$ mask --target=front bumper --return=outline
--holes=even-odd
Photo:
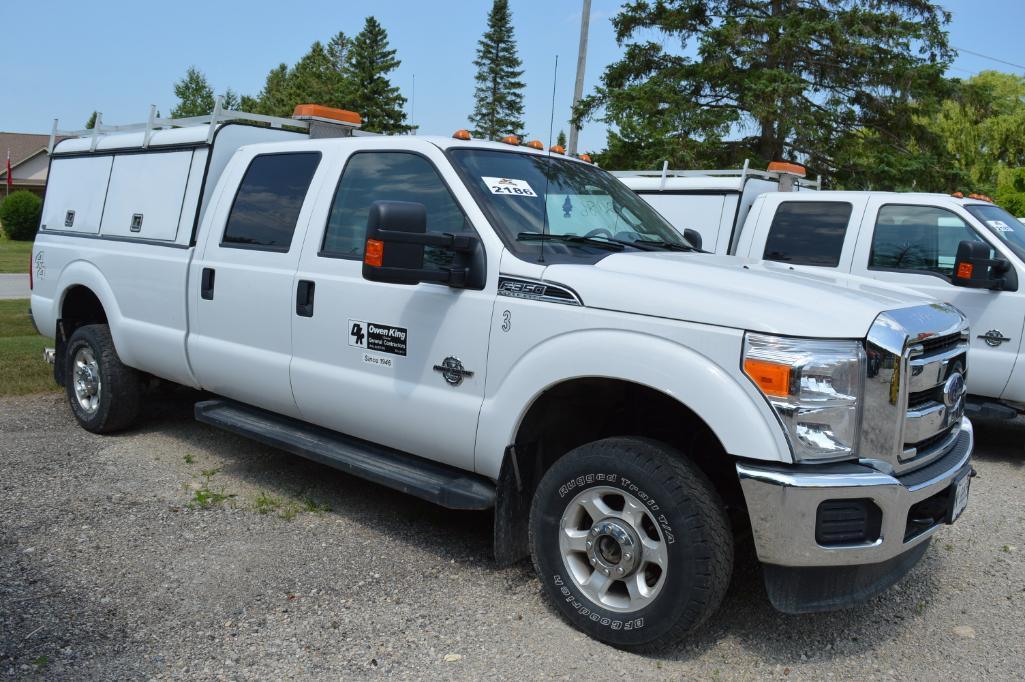
[[[778,609],[791,612],[831,609],[862,601],[889,586],[910,570],[924,552],[927,541],[948,519],[922,524],[922,504],[931,505],[953,493],[951,486],[963,476],[970,475],[974,438],[971,422],[964,418],[956,444],[946,455],[922,468],[901,476],[888,475],[865,465],[851,463],[827,465],[771,466],[738,462],[737,469],[749,513],[758,558],[763,564],[770,597]],[[878,536],[868,543],[822,545],[815,539],[820,506],[823,502],[839,500],[871,500],[881,513]],[[845,591],[843,575],[853,579]],[[828,590],[816,576],[829,581]]]
[[[974,444],[973,430],[969,420],[964,417],[958,439],[949,453],[925,467],[899,477],[886,474],[861,464],[775,466],[741,463],[736,465],[749,513],[758,557],[763,563],[796,567],[854,565],[879,563],[901,555],[927,539],[943,524],[939,523],[906,537],[909,527],[909,512],[915,504],[948,490],[952,483],[972,467],[970,462]],[[877,540],[864,544],[822,547],[816,540],[816,524],[819,505],[829,499],[871,499],[882,512],[881,531]]]

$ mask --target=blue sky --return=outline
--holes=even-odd
[[[214,2],[139,3],[114,0],[98,4],[61,2],[4,2],[0,12],[0,43],[5,63],[0,72],[0,131],[48,132],[55,116],[63,127],[80,128],[94,108],[103,112],[105,123],[143,121],[152,102],[166,115],[175,102],[172,85],[192,63],[204,71],[218,93],[230,86],[240,93],[257,94],[268,70],[281,62],[294,63],[315,39],[326,40],[339,29],[353,36],[371,12],[383,23],[403,63],[392,78],[409,98],[415,74],[415,120],[424,134],[447,134],[467,125],[466,117],[472,107],[474,50],[485,23],[490,0],[395,0],[362,2],[307,0],[297,4]],[[531,136],[547,141],[555,56],[559,61],[554,129],[566,128],[572,94],[581,7],[580,0],[510,0],[527,85],[525,101],[527,129]],[[1025,0],[940,0],[954,15],[949,29],[953,46],[1025,65]],[[621,3],[616,0],[593,0],[585,93],[592,90],[605,66],[620,55],[609,21]],[[1021,73],[1025,71],[962,52],[950,75],[964,77],[987,68]],[[600,150],[606,141],[603,126],[592,122],[581,133],[581,150]]]

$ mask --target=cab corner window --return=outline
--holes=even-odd
[[[849,202],[786,201],[779,205],[771,223],[763,256],[765,260],[779,261],[791,264],[830,267],[835,267],[839,265],[847,228],[853,208]]]
[[[880,208],[876,222],[869,261],[869,269],[893,270],[929,273],[945,277],[952,276],[958,247],[961,241],[982,241],[960,216],[948,210],[931,206],[907,205],[885,205]]]
[[[370,205],[377,201],[403,201],[423,204],[426,210],[428,232],[451,233],[469,231],[471,227],[459,206],[435,168],[427,158],[414,153],[383,151],[354,153],[346,164],[336,190],[323,239],[320,256],[362,259]],[[443,268],[451,266],[453,252],[427,246],[424,255],[424,266],[430,268]]]
[[[319,152],[300,152],[259,155],[252,160],[239,187],[226,224],[221,244],[226,247],[285,252],[289,249],[301,209],[321,156]]]

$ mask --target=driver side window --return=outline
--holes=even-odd
[[[887,205],[880,208],[877,218],[869,261],[869,269],[933,273],[948,278],[952,276],[958,246],[961,241],[982,241],[966,222],[951,211],[931,206],[897,205]]]
[[[362,259],[365,246],[367,223],[370,206],[377,201],[400,201],[421,203],[426,207],[427,231],[439,233],[458,233],[472,230],[468,220],[430,161],[420,155],[406,152],[357,152],[351,156],[346,164],[335,193],[319,256]],[[426,246],[423,265],[428,268],[444,268],[450,266],[454,255],[451,251]]]

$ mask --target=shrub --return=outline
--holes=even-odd
[[[27,241],[34,239],[40,221],[42,204],[38,196],[26,190],[20,190],[12,193],[0,203],[0,224],[9,239]]]

